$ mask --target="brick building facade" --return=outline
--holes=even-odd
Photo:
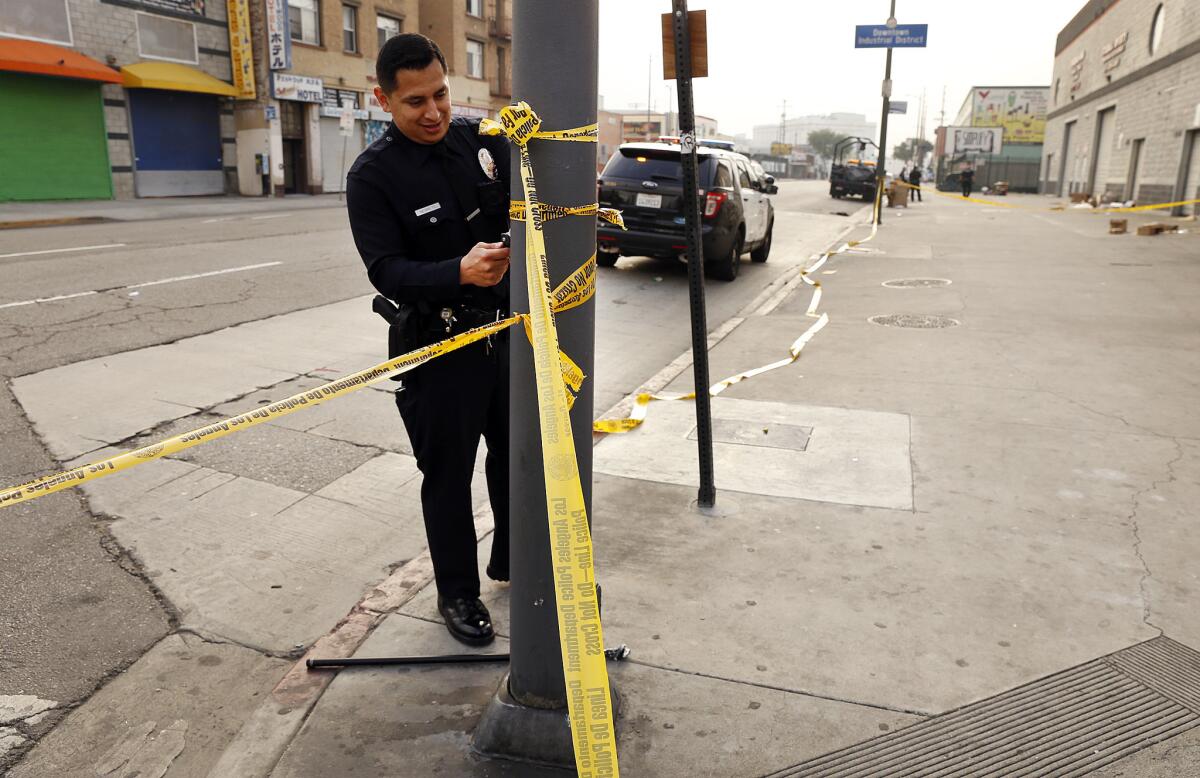
[[[80,142],[91,142],[83,133],[99,133],[104,139],[95,156],[108,171],[103,187],[77,187],[65,175],[59,184],[0,191],[0,199],[51,199],[104,196],[121,198],[191,194],[217,194],[236,191],[234,134],[229,33],[225,1],[207,0],[6,0],[0,7],[0,43],[8,65],[0,77],[5,112],[3,131],[11,164],[30,164],[54,172],[55,162]],[[99,103],[94,123],[87,104],[92,97],[79,91],[86,82],[54,70],[54,50],[64,60],[80,53],[114,76],[99,86]],[[31,116],[32,134],[20,122]],[[45,107],[63,100],[60,112]]]

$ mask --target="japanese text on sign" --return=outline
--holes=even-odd
[[[267,45],[267,54],[270,71],[291,69],[291,41],[288,22],[288,8],[286,0],[264,0],[266,9]]]

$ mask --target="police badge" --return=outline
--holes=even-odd
[[[497,180],[498,173],[495,161],[489,151],[485,148],[481,148],[478,153],[478,160],[482,170],[492,181]]]

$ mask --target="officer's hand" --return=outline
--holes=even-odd
[[[460,284],[490,287],[499,283],[509,268],[509,249],[501,243],[477,243],[460,261]]]

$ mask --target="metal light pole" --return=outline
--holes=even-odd
[[[889,45],[886,55],[885,73],[882,88],[882,109],[879,154],[877,168],[877,188],[876,197],[879,203],[875,216],[876,224],[881,224],[882,220],[883,203],[882,199],[886,176],[885,169],[887,142],[887,130],[890,107],[890,98],[892,90],[891,73],[893,50]],[[896,0],[891,0],[889,17],[886,24],[893,29],[896,25],[895,12]]]
[[[691,42],[687,0],[672,0],[672,20],[683,182],[683,203],[691,312],[691,322],[699,469],[698,507],[711,508],[715,505],[716,493],[714,478],[710,385],[708,366],[708,347],[704,287],[704,263],[702,242],[692,77]]]
[[[518,327],[511,335],[510,478],[511,661],[509,674],[481,718],[472,746],[482,754],[569,767],[575,766],[560,648],[532,349]],[[564,129],[595,123],[597,115],[598,51],[598,0],[518,0],[513,11],[513,99],[527,101],[539,115],[544,129]],[[591,516],[594,331],[594,301],[590,301],[556,318],[560,346],[588,376],[571,410],[572,429],[584,497]],[[596,202],[596,143],[534,141],[529,146],[540,201],[568,205]],[[545,227],[551,286],[558,284],[596,250],[595,217],[574,216],[548,221]],[[510,283],[513,311],[530,311],[526,283],[524,229],[513,229]],[[512,155],[513,199],[524,199],[516,149]]]

